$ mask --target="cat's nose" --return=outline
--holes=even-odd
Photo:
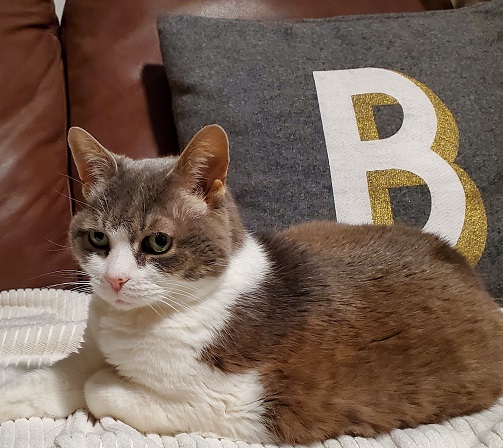
[[[111,285],[116,292],[118,292],[122,289],[123,285],[131,278],[125,277],[121,277],[111,276],[107,274],[105,274],[105,278]]]

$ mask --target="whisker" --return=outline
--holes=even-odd
[[[91,205],[87,203],[71,197],[59,191],[54,188],[51,189],[56,192],[62,196],[81,205],[91,208],[97,212],[100,213],[100,210]]]
[[[182,289],[177,289],[176,285],[173,289],[173,287],[170,287],[169,293],[172,294],[177,294],[183,297],[185,297],[190,299],[196,302],[201,303],[205,300],[204,299],[196,295],[186,291]]]
[[[190,297],[196,301],[201,303],[205,299],[209,298],[205,292],[199,288],[193,286],[189,286],[183,283],[175,281],[168,281],[163,285],[170,287],[174,286],[179,289],[172,289],[172,291],[183,293],[188,297]],[[188,292],[186,288],[190,289]],[[193,292],[190,291],[195,291]]]
[[[50,273],[67,272],[78,273],[82,274],[86,274],[86,272],[80,269],[59,269],[61,270],[57,270],[49,272]]]
[[[163,318],[163,317],[158,310],[155,309],[154,306],[151,305],[153,304],[147,303],[150,308],[159,315],[159,317]]]
[[[34,280],[42,277],[49,276],[53,276],[62,274],[66,274],[68,275],[73,274],[77,276],[87,276],[87,273],[83,271],[79,270],[65,269],[67,270],[59,270],[53,271],[38,275],[39,276],[32,277],[28,280]]]
[[[47,238],[45,238],[46,241],[50,242],[50,243],[63,248],[69,248],[69,246],[63,245],[55,242]]]
[[[168,306],[174,310],[175,312],[179,312],[179,310],[174,307],[174,306],[167,302],[164,302],[162,299],[161,302],[162,303]]]
[[[78,183],[82,186],[84,186],[84,183],[79,179],[75,178],[71,176],[66,173],[59,173],[59,174],[64,176],[73,181]]]
[[[67,274],[63,273],[61,274],[54,274],[59,278],[61,278],[65,280],[72,281],[76,281],[78,280],[78,276],[74,274]]]
[[[85,271],[78,269],[59,269],[61,270],[56,270],[52,271],[42,274],[43,275],[48,275],[62,273],[67,273],[84,274],[88,275],[87,274]]]
[[[204,295],[204,291],[197,287],[192,284],[182,280],[178,280],[170,278],[166,278],[166,284],[175,284],[178,286],[191,290],[195,291],[200,292]]]
[[[56,287],[67,286],[91,286],[91,283],[88,281],[81,280],[83,281],[76,281],[64,282],[56,283],[51,285],[47,285],[42,288],[46,289],[59,289]]]
[[[170,306],[178,312],[180,311],[175,308],[174,307],[174,305],[178,306],[183,309],[187,311],[189,311],[191,308],[172,299],[172,298],[165,296],[159,300],[159,301],[169,306]],[[171,305],[169,304],[173,304],[173,306]]]

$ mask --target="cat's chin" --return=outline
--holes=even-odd
[[[119,309],[131,309],[139,307],[136,304],[125,301],[119,298],[118,298],[111,302],[110,302],[112,305]]]
[[[127,302],[120,299],[115,299],[117,300],[106,300],[106,302],[110,304],[112,306],[120,310],[131,310],[139,307],[137,305],[133,303]]]
[[[98,292],[98,297],[106,302],[110,305],[120,310],[126,311],[140,308],[144,306],[144,303],[131,302],[123,299],[123,298],[116,296],[99,294]]]

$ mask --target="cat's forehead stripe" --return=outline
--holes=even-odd
[[[134,260],[138,266],[144,266],[146,261],[145,255],[141,249],[141,241],[138,240],[136,233],[131,231],[124,227],[120,227],[117,229],[110,231],[109,236],[111,247],[111,253],[120,254],[122,255],[116,259],[117,262],[122,262],[121,257],[128,261]]]
[[[121,276],[121,274],[131,272],[137,264],[137,258],[131,244],[127,231],[123,228],[110,232],[109,237],[111,244],[111,248],[109,256],[107,258],[107,272],[112,276]]]

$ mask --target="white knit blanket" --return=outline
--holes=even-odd
[[[33,290],[4,291],[0,293],[0,383],[6,382],[23,371],[52,363],[78,348],[86,322],[88,296],[61,290]],[[203,438],[197,435],[181,434],[174,437],[141,434],[132,428],[111,418],[106,418],[96,421],[84,411],[78,411],[66,419],[59,420],[34,418],[2,423],[0,427],[0,448],[52,447],[73,448],[83,447],[110,448],[179,448],[260,448],[260,446],[223,439]],[[375,438],[345,437],[326,441],[315,448],[401,448],[418,447],[441,448],[480,447],[503,448],[503,398],[490,409],[479,414],[453,419],[442,424],[422,426],[416,429],[398,430]]]

